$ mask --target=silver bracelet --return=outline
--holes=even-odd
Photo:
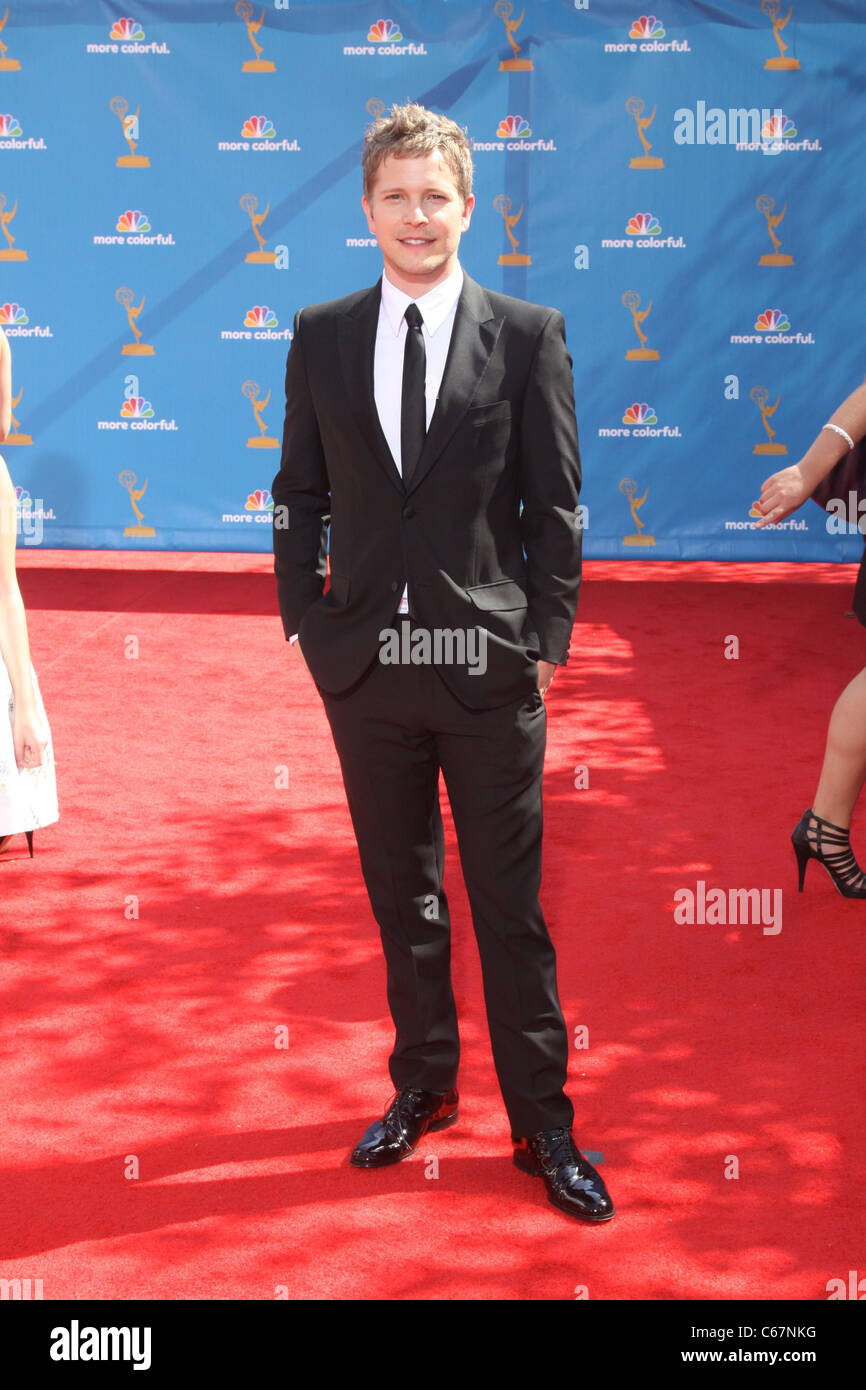
[[[853,440],[846,430],[834,423],[828,422],[822,426],[822,430],[832,430],[845,439],[850,449],[855,447]]]

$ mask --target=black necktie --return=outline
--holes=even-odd
[[[425,389],[426,367],[426,354],[422,328],[423,318],[416,304],[412,302],[406,308],[407,331],[404,349],[401,413],[401,461],[404,486],[408,486],[413,471],[420,457],[426,433],[426,398]]]

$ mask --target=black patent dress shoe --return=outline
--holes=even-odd
[[[512,1139],[514,1147],[513,1161],[521,1170],[544,1179],[550,1202],[564,1212],[586,1221],[601,1222],[611,1219],[616,1212],[601,1176],[576,1147],[570,1129],[559,1128],[540,1132],[529,1138]]]
[[[352,1165],[365,1168],[381,1167],[398,1162],[412,1154],[426,1132],[444,1129],[458,1120],[458,1094],[455,1089],[442,1094],[417,1088],[404,1088],[397,1092],[382,1119],[374,1122],[367,1130],[349,1158]]]

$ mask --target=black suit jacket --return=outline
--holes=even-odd
[[[274,546],[279,605],[286,637],[299,632],[302,650],[315,683],[330,694],[345,690],[360,677],[379,651],[381,630],[398,625],[395,612],[406,581],[415,621],[430,629],[485,629],[485,671],[474,675],[469,664],[443,664],[438,668],[455,695],[472,708],[495,707],[536,688],[538,659],[566,663],[580,584],[581,546],[578,505],[581,477],[571,366],[560,312],[487,290],[465,275],[440,391],[419,462],[406,488],[386,442],[374,401],[373,363],[382,285],[298,311],[286,368],[286,405],[280,469],[273,482]],[[330,588],[325,592],[327,526],[330,519]]]

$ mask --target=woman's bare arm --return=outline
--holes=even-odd
[[[844,456],[849,448],[847,441],[835,431],[822,429],[799,462],[774,474],[764,480],[758,505],[764,515],[756,524],[756,528],[779,522],[795,510],[810,497],[819,483]],[[856,445],[866,434],[866,381],[849,395],[829,418],[828,423],[836,424],[846,431]]]

